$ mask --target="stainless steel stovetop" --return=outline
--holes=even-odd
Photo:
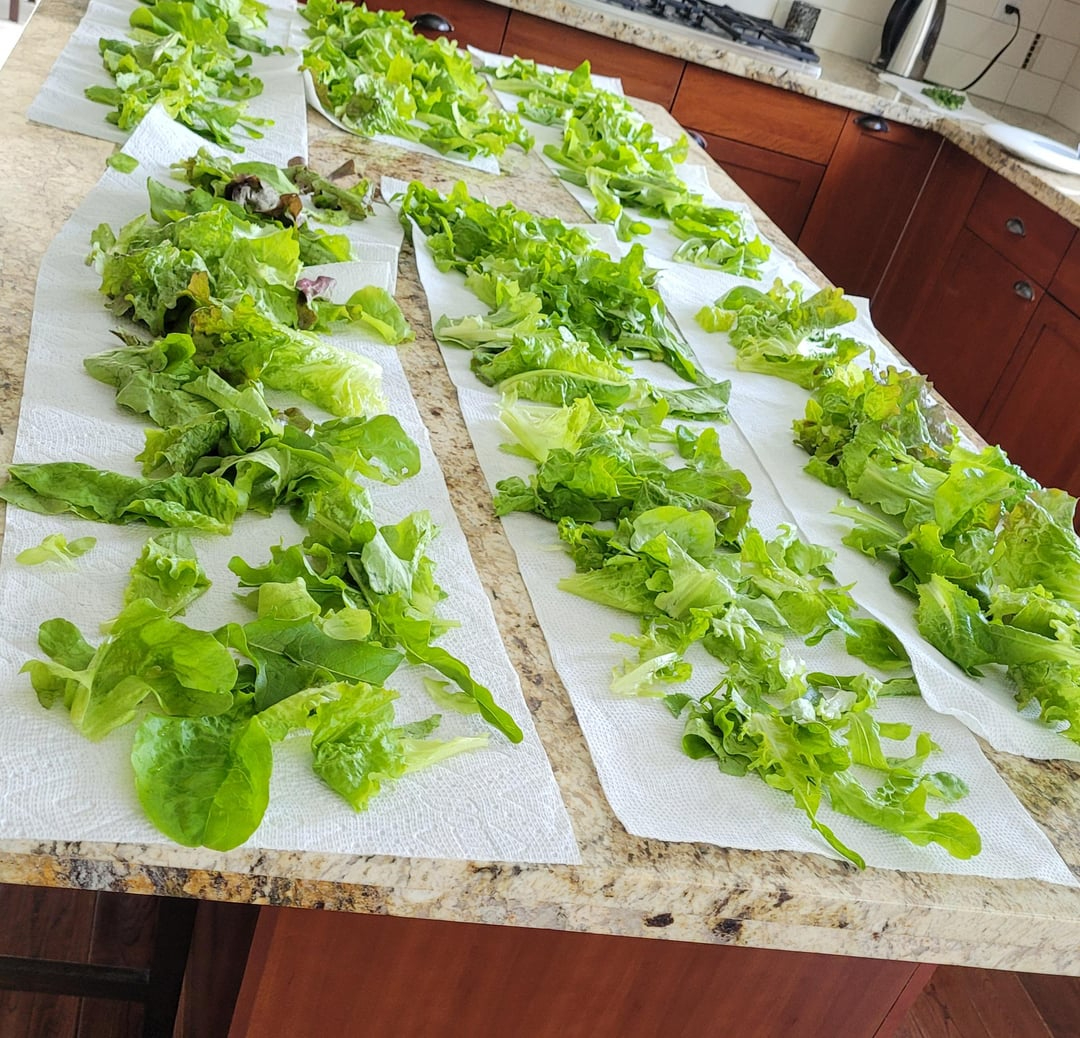
[[[723,49],[751,57],[813,77],[821,76],[819,57],[810,46],[768,21],[707,0],[596,0],[600,3],[618,7],[632,20],[652,25],[661,20],[671,25],[672,29],[693,36],[709,38]]]

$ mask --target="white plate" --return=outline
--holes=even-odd
[[[1071,174],[1080,174],[1080,160],[1076,149],[1052,139],[1012,125],[1000,123],[991,123],[983,127],[986,134],[1008,151],[1020,157],[1043,167]]]

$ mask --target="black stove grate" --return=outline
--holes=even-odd
[[[818,63],[819,59],[811,47],[786,30],[766,20],[735,10],[729,6],[710,3],[706,0],[605,0],[610,3],[628,10],[650,15],[789,58],[810,63]]]

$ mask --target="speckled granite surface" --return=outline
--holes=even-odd
[[[812,855],[731,851],[704,845],[670,844],[627,836],[608,808],[573,712],[553,668],[510,548],[486,505],[480,473],[449,381],[433,342],[411,255],[404,255],[399,294],[419,337],[402,356],[448,481],[449,489],[573,821],[584,864],[558,867],[241,850],[227,853],[158,846],[0,840],[0,882],[115,890],[810,951],[1080,974],[1080,891],[1042,884],[866,870]],[[8,185],[0,257],[0,461],[10,458],[37,266],[48,242],[101,171],[109,144],[26,123],[22,113],[80,15],[79,0],[45,0],[8,66],[0,74],[0,131],[10,169],[22,171]],[[1080,875],[1080,767],[991,756],[995,763],[1072,868]],[[316,163],[327,166],[354,152],[367,167],[403,177],[422,172],[429,183],[444,187],[459,176],[458,168],[367,144],[312,120],[311,151]],[[581,212],[533,156],[512,156],[507,177],[483,181],[492,201],[512,194],[553,215],[574,218]]]
[[[913,126],[931,128],[1080,227],[1080,175],[1062,174],[1033,165],[1009,155],[974,123],[944,117],[929,108],[905,99],[895,87],[881,83],[869,65],[848,56],[820,51],[822,75],[816,79],[728,51],[698,34],[692,35],[658,19],[627,15],[618,6],[598,0],[489,0],[498,5],[733,74],[861,112],[877,114]],[[1044,116],[975,97],[976,104],[994,118],[1076,146],[1077,134]]]

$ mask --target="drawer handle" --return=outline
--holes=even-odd
[[[854,121],[856,125],[865,130],[877,133],[885,133],[889,132],[889,125],[887,121],[880,116],[871,114],[865,114],[857,117]]]
[[[1016,295],[1028,302],[1034,300],[1034,290],[1029,282],[1023,280],[1019,280],[1014,283],[1013,289]]]
[[[1021,237],[1026,236],[1026,229],[1023,220],[1016,217],[1006,219],[1005,226],[1007,231],[1011,234]]]
[[[439,33],[454,32],[454,26],[443,15],[436,13],[422,13],[412,19],[412,24],[417,28]]]
[[[690,139],[703,150],[707,151],[708,147],[706,139],[698,131],[691,129],[686,129],[685,132]]]

